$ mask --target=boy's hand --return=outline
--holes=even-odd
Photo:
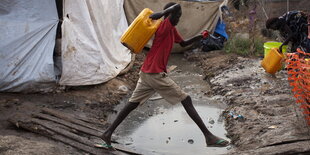
[[[159,13],[154,13],[149,16],[149,18],[153,19],[151,20],[156,20],[161,18],[163,16]]]
[[[201,33],[204,39],[208,37],[209,36],[209,32],[206,30],[205,30]]]
[[[171,7],[172,11],[177,11],[181,9],[181,5],[180,4],[176,4],[167,9],[170,9]]]
[[[171,6],[163,11],[161,12],[154,13],[149,16],[149,18],[153,19],[151,20],[155,20],[159,19],[164,16],[167,15],[167,16],[172,13],[180,10],[181,8],[180,4],[176,4],[172,6]]]

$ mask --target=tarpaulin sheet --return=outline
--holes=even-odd
[[[124,7],[127,19],[130,24],[144,8],[149,8],[155,12],[159,12],[163,10],[163,8],[167,3],[171,2],[175,2],[181,5],[182,9],[182,15],[179,24],[177,25],[177,29],[184,39],[188,39],[200,33],[204,30],[208,30],[212,32],[214,31],[216,25],[220,15],[219,7],[224,1],[201,2],[194,2],[178,0],[125,0]],[[185,49],[178,46],[174,46],[173,52],[179,52]],[[150,41],[147,46],[150,47]]]
[[[55,79],[53,57],[53,52],[55,44],[56,30],[58,22],[58,17],[56,7],[55,0],[0,0],[0,58],[0,91],[16,92],[25,91],[25,92],[32,91],[44,91],[55,85]]]
[[[119,40],[122,34],[128,26],[123,8],[123,0],[64,0],[64,18],[62,28],[63,35],[62,38],[62,75],[60,81],[60,85],[90,85],[105,82],[117,76],[121,70],[127,66],[131,59],[131,52],[121,44]]]

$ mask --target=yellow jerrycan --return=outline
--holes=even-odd
[[[283,53],[279,53],[278,50],[278,48],[271,48],[270,52],[268,52],[268,54],[264,58],[261,63],[262,67],[266,70],[265,71],[271,74],[275,74],[277,71],[281,69],[282,65],[282,63],[281,62],[284,57]]]
[[[145,8],[134,20],[127,29],[122,36],[120,40],[121,43],[132,51],[132,52],[137,54],[140,53],[145,45],[151,38],[156,31],[159,26],[161,22],[161,20],[152,20],[152,19],[148,17],[154,12],[148,8]]]

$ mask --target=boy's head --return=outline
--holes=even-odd
[[[177,5],[175,11],[174,11],[168,15],[167,15],[163,18],[167,18],[169,16],[172,25],[176,26],[177,25],[182,14],[182,10],[180,5]],[[164,7],[164,10],[172,6],[177,4],[178,3],[171,2],[167,3]]]

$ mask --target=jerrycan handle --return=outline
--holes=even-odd
[[[148,17],[147,17],[145,21],[144,20],[144,24],[148,27],[153,27],[154,25],[154,23],[152,19]]]

